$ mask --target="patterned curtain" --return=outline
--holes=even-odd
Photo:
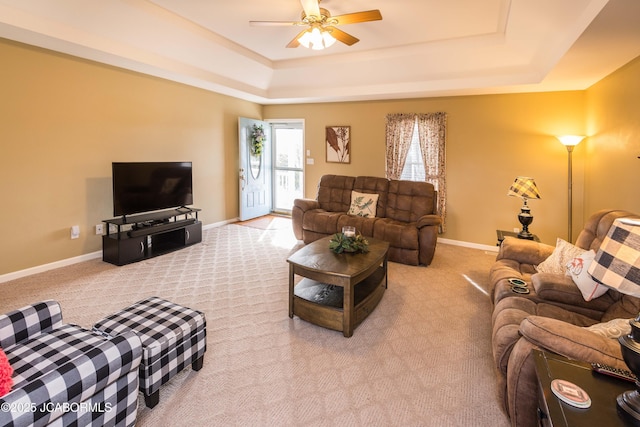
[[[447,115],[443,111],[438,113],[422,114],[417,115],[419,141],[425,169],[425,180],[433,184],[438,193],[438,211],[442,218],[441,233],[446,230],[445,222],[446,214],[446,177],[445,179],[446,153],[445,149],[446,143],[446,129]]]
[[[416,118],[416,114],[390,114],[386,116],[386,177],[389,179],[400,179],[411,143]]]

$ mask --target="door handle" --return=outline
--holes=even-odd
[[[244,174],[244,169],[242,168],[240,168],[240,173],[239,178],[241,182],[241,189],[244,190],[245,186],[245,182],[246,182]]]

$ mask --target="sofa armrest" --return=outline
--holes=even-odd
[[[302,211],[306,211],[314,209],[318,209],[320,206],[318,201],[313,199],[295,199],[294,202],[294,207],[299,207]]]
[[[44,332],[54,329],[62,324],[62,316],[60,304],[52,300],[47,300],[15,310],[0,316],[0,348],[6,348]]]
[[[496,260],[505,259],[511,259],[517,261],[522,264],[527,264],[538,265],[552,254],[554,247],[549,245],[531,240],[524,239],[520,239],[513,237],[505,237],[500,246]]]
[[[440,216],[435,214],[431,214],[429,215],[425,215],[419,218],[415,226],[419,229],[426,226],[434,226],[432,225],[438,226],[442,224],[442,220]]]
[[[560,320],[538,316],[529,316],[520,323],[520,332],[525,339],[542,348],[572,359],[587,362],[597,362],[621,368],[628,369],[625,364],[621,352],[620,345],[616,339],[607,338],[581,327]]]
[[[25,426],[45,426],[63,414],[60,409],[72,410],[74,407],[68,404],[79,404],[118,379],[139,368],[142,355],[142,344],[140,339],[134,332],[129,331],[108,340],[98,346],[36,379],[0,398],[0,405],[3,409],[0,413],[0,425]],[[134,389],[138,389],[137,383]]]

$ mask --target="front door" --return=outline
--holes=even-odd
[[[271,213],[272,187],[271,144],[271,129],[267,122],[240,117],[239,123],[239,218],[243,221]]]

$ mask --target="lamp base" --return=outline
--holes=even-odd
[[[518,234],[518,238],[523,239],[533,240],[534,236],[530,231],[529,233],[528,226],[533,222],[533,217],[530,213],[530,210],[526,204],[526,198],[525,200],[525,205],[521,208],[521,212],[518,215],[518,219],[522,226],[521,230]]]
[[[527,230],[526,232],[523,228],[517,235],[519,239],[535,240],[534,239],[534,234],[531,233]]]
[[[640,405],[640,393],[636,390],[632,390],[623,393],[618,396],[616,400],[618,413],[628,424],[636,426],[640,426]]]
[[[631,329],[631,334],[618,337],[623,358],[629,369],[637,375],[640,373],[640,315],[635,319],[630,321]],[[618,396],[616,400],[617,406],[617,411],[620,416],[632,425],[640,427],[640,382],[636,382],[636,389],[624,392]]]

